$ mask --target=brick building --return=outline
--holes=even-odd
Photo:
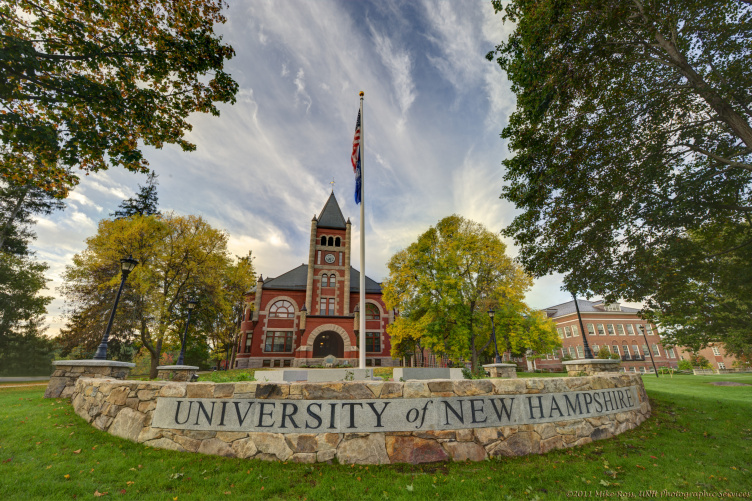
[[[579,299],[578,304],[589,344],[594,356],[597,356],[602,347],[607,347],[611,353],[619,355],[622,360],[622,368],[628,372],[652,372],[653,368],[650,357],[653,357],[656,367],[676,367],[678,360],[676,351],[671,347],[664,347],[655,325],[646,322],[638,316],[638,310],[616,304],[608,304],[603,301],[591,301]],[[555,322],[563,347],[535,362],[536,368],[558,370],[562,368],[562,358],[567,355],[573,359],[584,358],[584,344],[574,300],[542,310]],[[642,334],[641,328],[645,330],[647,345]]]
[[[696,353],[704,357],[708,360],[715,370],[719,370],[732,369],[737,361],[738,360],[734,355],[728,354],[725,351],[722,343],[711,343],[709,346],[700,350]],[[693,352],[689,348],[683,347],[678,347],[679,358],[692,361]]]
[[[351,266],[351,222],[345,220],[333,192],[318,217],[312,218],[308,262],[273,279],[259,277],[256,287],[247,294],[245,318],[241,326],[242,333],[235,367],[293,367],[321,365],[325,356],[334,355],[339,362],[357,366],[359,354],[359,321],[356,309],[359,302],[359,272]],[[390,358],[391,347],[386,328],[393,319],[393,312],[388,312],[383,302],[381,285],[366,276],[366,364],[370,366],[390,366],[397,362]]]

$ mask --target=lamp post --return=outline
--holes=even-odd
[[[646,337],[645,330],[644,326],[640,324],[638,327],[640,330],[642,334],[645,341],[645,346],[647,347],[648,355],[649,355],[657,378],[659,377],[655,363],[654,358],[649,346],[648,341]]]
[[[184,333],[182,337],[180,354],[176,365],[184,365],[184,358],[185,352],[186,338],[190,321],[192,311],[197,306],[197,301],[193,300],[189,300],[187,303],[188,311],[188,315],[185,329]]]
[[[577,313],[579,321],[583,339],[584,345],[585,359],[595,359],[589,345],[587,338],[587,334],[585,330],[581,315],[578,304],[577,298],[575,294],[571,293],[573,298]]]
[[[493,309],[489,309],[488,314],[490,318],[492,326],[492,338],[494,346],[495,358],[495,363],[497,364],[501,363],[501,358],[499,354],[495,334],[495,330],[494,317],[495,313]]]
[[[113,323],[116,310],[125,282],[129,273],[137,266],[138,261],[131,256],[120,260],[122,277],[120,286],[118,290],[112,310],[102,341],[99,346],[96,353],[93,358],[96,360],[106,360],[107,348],[108,340],[111,329]]]

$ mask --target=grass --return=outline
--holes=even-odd
[[[43,400],[44,387],[0,389],[0,499],[91,499],[101,494],[120,499],[198,500],[211,499],[307,499],[311,500],[388,499],[485,499],[565,500],[570,492],[589,492],[591,498],[604,491],[615,497],[621,492],[639,499],[658,499],[661,491],[695,493],[751,492],[750,461],[752,454],[752,426],[749,417],[752,406],[752,387],[712,387],[711,381],[737,381],[752,384],[752,375],[648,377],[643,376],[655,415],[637,429],[614,438],[578,448],[551,452],[546,455],[496,459],[478,463],[449,463],[422,465],[349,466],[334,464],[307,465],[231,459],[153,449],[99,432],[74,413],[68,400]],[[650,490],[659,491],[656,495],[640,494]]]

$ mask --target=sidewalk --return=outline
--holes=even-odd
[[[50,378],[50,376],[23,376],[21,377],[0,377],[0,383],[7,382],[21,382],[42,381],[48,381]]]

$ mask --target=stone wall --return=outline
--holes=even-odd
[[[68,398],[73,394],[76,382],[80,378],[111,378],[123,380],[128,377],[130,371],[136,364],[107,360],[62,360],[53,362],[55,369],[48,384],[44,398]]]
[[[608,438],[636,427],[650,416],[650,406],[639,375],[603,375],[588,377],[551,378],[504,380],[442,380],[398,382],[276,383],[239,382],[235,383],[206,383],[148,382],[90,379],[78,379],[72,398],[75,412],[97,428],[111,434],[154,447],[232,457],[312,463],[330,461],[336,457],[340,463],[374,464],[430,462],[448,460],[477,461],[496,456],[513,456],[544,453],[551,450],[581,445]],[[154,427],[157,403],[184,401],[183,412],[190,401],[220,404],[223,419],[236,411],[229,402],[253,402],[262,406],[287,405],[310,401],[349,405],[352,414],[353,404],[341,401],[396,402],[392,408],[442,399],[464,399],[472,406],[483,398],[528,400],[533,415],[532,402],[540,402],[554,395],[573,395],[578,392],[621,393],[627,389],[637,397],[627,411],[616,411],[600,416],[557,420],[549,415],[546,422],[490,427],[476,424],[464,429],[428,429],[415,431],[288,433],[161,428]],[[177,412],[171,411],[177,423],[180,406]]]

